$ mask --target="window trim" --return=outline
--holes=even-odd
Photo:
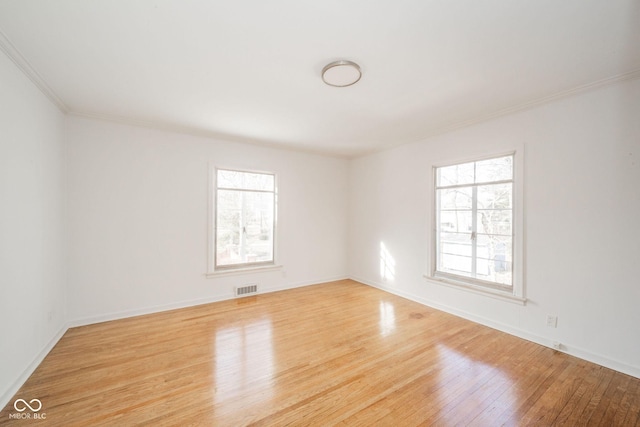
[[[431,166],[429,189],[430,216],[428,241],[429,253],[427,261],[427,272],[423,276],[429,282],[479,294],[493,297],[503,300],[522,304],[526,304],[524,276],[524,237],[524,147],[520,146],[514,149],[461,158],[451,158],[441,162],[434,162]],[[513,168],[513,211],[512,226],[513,238],[512,245],[513,257],[512,286],[505,287],[495,283],[473,278],[466,279],[462,276],[437,271],[437,218],[436,187],[437,179],[436,174],[438,168],[508,156],[512,155],[514,159]]]
[[[216,278],[230,276],[252,274],[268,272],[283,270],[283,265],[271,264],[267,265],[245,268],[216,270],[216,271],[206,273],[205,276],[208,278]]]
[[[208,235],[209,245],[206,277],[217,277],[235,274],[251,273],[263,270],[265,271],[282,268],[276,264],[277,258],[277,203],[278,199],[277,182],[277,175],[275,172],[259,170],[243,169],[219,166],[209,162],[209,178]],[[255,192],[273,193],[274,198],[272,252],[272,260],[259,262],[217,266],[217,194],[218,190],[217,179],[219,170],[269,175],[274,176],[274,188],[273,192],[264,190],[255,190]],[[248,191],[254,190],[233,189],[229,190]]]

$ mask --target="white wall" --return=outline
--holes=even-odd
[[[347,277],[347,160],[161,131],[70,116],[67,121],[69,202],[69,318],[73,325],[231,297],[234,285],[258,283],[263,290],[285,288]],[[207,279],[208,221],[208,170],[210,162],[221,167],[276,172],[278,181],[278,263],[284,270]]]
[[[547,345],[559,340],[565,351],[640,377],[640,221],[640,80],[634,80],[585,93],[426,140],[353,160],[350,171],[350,274],[353,278]],[[429,217],[432,207],[430,196],[432,165],[501,152],[519,144],[525,147],[525,284],[528,303],[522,306],[429,282],[423,278],[429,255]],[[380,272],[380,246],[382,242],[395,260],[395,278],[383,281]],[[558,329],[546,327],[546,314],[558,315]]]
[[[64,330],[65,318],[64,197],[64,146],[63,142],[64,116],[0,50],[0,408],[9,400]]]

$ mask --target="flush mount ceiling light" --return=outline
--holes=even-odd
[[[344,87],[352,85],[359,81],[362,74],[359,65],[351,61],[344,60],[340,60],[327,64],[322,71],[322,78],[325,83],[331,86],[340,87]]]

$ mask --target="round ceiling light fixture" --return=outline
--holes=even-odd
[[[345,87],[350,86],[359,81],[362,75],[359,65],[354,62],[346,60],[340,60],[327,64],[322,71],[322,78],[325,83],[331,86],[340,87]]]

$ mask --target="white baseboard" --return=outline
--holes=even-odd
[[[351,279],[364,284],[419,303],[477,323],[553,349],[553,340],[549,338],[537,335],[478,315],[430,300],[426,298],[383,285],[383,284],[352,276]],[[596,364],[640,379],[640,367],[630,365],[608,357],[600,355],[570,344],[563,343],[560,351],[570,355]]]
[[[211,297],[189,300],[176,303],[166,304],[146,307],[142,308],[109,313],[100,315],[80,318],[69,321],[68,327],[75,327],[138,316],[143,315],[184,308],[228,300],[236,298],[234,294],[230,293]],[[333,281],[347,279],[347,276],[338,276],[318,280],[297,282],[271,287],[260,288],[259,294],[274,292]]]
[[[44,359],[66,332],[68,330],[68,326],[64,325],[52,338],[10,386],[0,397],[0,409],[4,408],[11,400]]]
[[[259,293],[267,293],[276,292],[284,290],[317,285],[325,283],[349,279],[349,276],[334,276],[332,277],[310,281],[306,281],[296,282],[282,286],[262,288]]]
[[[227,300],[234,298],[233,294],[226,294],[213,297],[190,300],[174,303],[152,306],[130,310],[126,310],[98,315],[74,319],[69,322],[69,327],[76,327],[116,320],[132,317],[156,313],[200,305]]]

